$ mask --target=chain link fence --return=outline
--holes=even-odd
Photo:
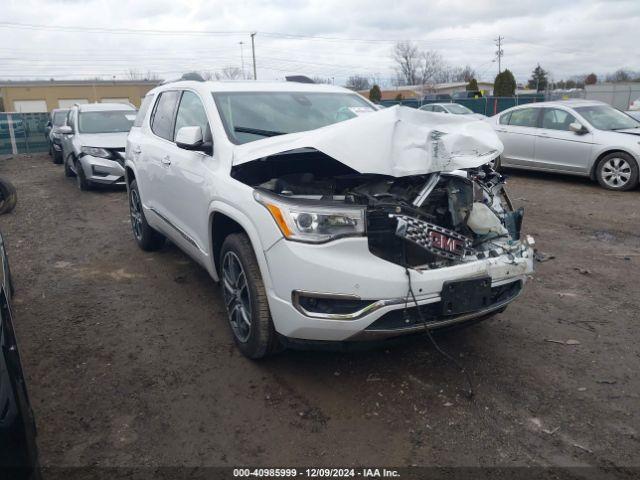
[[[48,151],[49,146],[45,134],[45,127],[49,119],[49,113],[10,113],[0,112],[0,155],[5,154],[18,154],[44,152]]]

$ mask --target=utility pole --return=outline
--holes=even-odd
[[[502,47],[502,40],[504,40],[504,37],[498,36],[499,37],[495,40],[496,42],[496,47],[497,45],[498,49],[496,52],[497,59],[498,63],[498,73],[501,73],[501,59],[504,54],[504,52],[501,47]]]
[[[252,51],[253,67],[253,72],[254,80],[257,80],[256,65],[255,50],[255,46],[254,39],[257,32],[254,32],[250,34],[251,38]]]
[[[241,64],[242,78],[245,79],[245,69],[243,53],[243,46],[244,42],[242,41],[239,42],[241,53]]]

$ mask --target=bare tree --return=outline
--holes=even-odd
[[[440,53],[434,50],[420,51],[417,46],[409,42],[397,42],[392,53],[392,58],[396,64],[396,77],[393,83],[396,85],[413,85],[446,82],[451,78],[451,67],[445,62]]]
[[[228,66],[215,73],[215,78],[218,80],[236,80],[242,78],[242,71],[239,67]]]
[[[446,82],[448,77],[447,71],[449,67],[448,66],[442,57],[440,53],[434,50],[427,50],[429,51],[422,52],[420,56],[420,65],[419,69],[420,75],[419,79],[421,84],[436,83]]]
[[[345,86],[350,89],[355,91],[368,90],[370,87],[370,83],[368,78],[364,76],[360,75],[354,75],[349,77]]]
[[[319,84],[332,84],[333,82],[331,78],[326,78],[318,76],[313,76],[312,79],[314,83]]]
[[[419,81],[419,73],[421,61],[419,48],[410,42],[397,42],[392,52],[392,58],[396,64],[396,83],[399,85],[416,85]]]
[[[135,68],[130,68],[126,75],[129,80],[159,80],[159,75],[151,70],[147,70],[146,74]]]

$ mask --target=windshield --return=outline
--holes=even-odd
[[[365,113],[375,112],[374,108],[359,95],[346,93],[288,92],[221,92],[212,93],[230,141],[241,144],[276,135],[306,131],[343,121]]]
[[[124,111],[111,111],[81,112],[79,115],[79,132],[84,133],[105,133],[128,132],[131,128],[136,116],[136,111],[132,110]]]
[[[446,106],[446,107],[449,112],[453,114],[462,114],[464,115],[469,114],[473,114],[474,112],[468,108],[462,105],[458,104],[450,104]]]
[[[578,107],[574,109],[581,115],[594,127],[601,130],[617,130],[640,127],[640,123],[622,112],[607,105]]]
[[[65,124],[65,122],[67,115],[68,111],[58,111],[53,114],[53,125],[56,126],[61,126]]]

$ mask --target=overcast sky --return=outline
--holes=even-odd
[[[0,0],[0,78],[51,78],[124,77],[130,69],[156,72],[161,78],[173,78],[188,70],[214,71],[229,66],[241,67],[241,49],[247,73],[251,64],[251,45],[249,32],[255,31],[258,79],[278,79],[290,74],[331,77],[340,85],[352,74],[374,75],[384,81],[394,76],[390,52],[396,40],[411,40],[423,49],[437,50],[453,66],[471,65],[483,80],[493,80],[497,71],[494,40],[499,34],[504,37],[503,66],[512,70],[518,81],[525,82],[538,61],[556,80],[593,71],[601,74],[621,68],[640,70],[640,0],[541,0],[526,2],[483,0],[397,0],[381,2],[358,0],[214,0]]]

